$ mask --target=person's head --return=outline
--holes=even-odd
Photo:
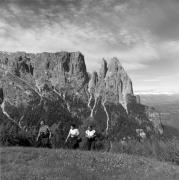
[[[45,124],[44,121],[41,121],[40,124],[42,126]]]
[[[88,130],[90,130],[90,131],[94,128],[91,126],[92,125],[88,126]]]
[[[71,124],[70,128],[73,129],[75,129],[76,125],[75,127],[75,124]]]

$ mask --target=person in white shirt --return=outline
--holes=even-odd
[[[95,148],[95,144],[96,138],[95,140],[96,136],[96,132],[93,128],[92,126],[89,126],[85,133],[85,135],[87,139],[87,149],[90,150],[94,150]]]
[[[79,143],[78,138],[80,133],[79,132],[79,131],[73,123],[70,128],[70,130],[66,139],[65,143],[67,143],[67,146],[71,149],[75,149],[79,147]]]

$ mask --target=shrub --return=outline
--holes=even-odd
[[[3,146],[33,146],[35,143],[33,134],[30,134],[21,129],[15,124],[11,123],[13,122],[9,122],[6,124],[1,124],[0,129],[0,145]]]
[[[168,161],[172,162],[176,164],[179,164],[179,141],[178,143],[176,139],[175,139],[168,141],[156,140],[150,141],[152,140],[145,140],[144,142],[140,142],[136,140],[131,140],[124,142],[113,142],[110,151],[114,153],[125,153],[135,155],[141,155],[146,157],[155,158],[161,161]]]

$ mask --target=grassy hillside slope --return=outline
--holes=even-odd
[[[179,167],[170,165],[166,163],[156,161],[151,159],[123,154],[115,154],[96,152],[73,151],[60,149],[56,150],[27,148],[12,147],[14,148],[0,148],[1,154],[1,180],[21,180],[19,179],[28,180],[47,180],[91,180],[118,180],[116,179],[125,180],[175,180],[179,179]]]

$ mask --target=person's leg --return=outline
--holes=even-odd
[[[91,148],[92,142],[90,138],[88,138],[88,149],[90,152]]]
[[[79,145],[81,141],[81,139],[77,138],[76,139],[76,149],[80,148],[79,147]]]
[[[47,148],[48,146],[48,148],[52,148],[52,146],[50,138],[48,138]]]
[[[84,149],[89,150],[89,140],[90,139],[86,138],[86,148]]]
[[[69,148],[71,149],[75,149],[76,147],[76,142],[77,144],[76,139],[75,137],[70,137],[69,140]]]
[[[79,146],[78,139],[79,138],[75,137],[73,139],[73,149],[77,149]]]
[[[71,138],[71,144],[70,142],[71,146],[70,144],[71,148],[71,149],[75,149],[74,148],[75,143],[74,138]]]
[[[36,146],[37,148],[40,147],[40,143],[39,139],[36,143]]]
[[[42,136],[41,143],[41,147],[45,148],[47,144],[47,139],[43,137]]]
[[[36,146],[37,147],[41,147],[42,145],[42,140],[41,135],[38,139]]]
[[[91,150],[95,150],[95,139],[93,137],[91,144]]]
[[[41,143],[42,147],[46,148],[49,147],[49,137],[45,136],[43,136],[41,140]]]
[[[67,145],[68,149],[72,149],[72,138],[70,136],[67,142]]]

